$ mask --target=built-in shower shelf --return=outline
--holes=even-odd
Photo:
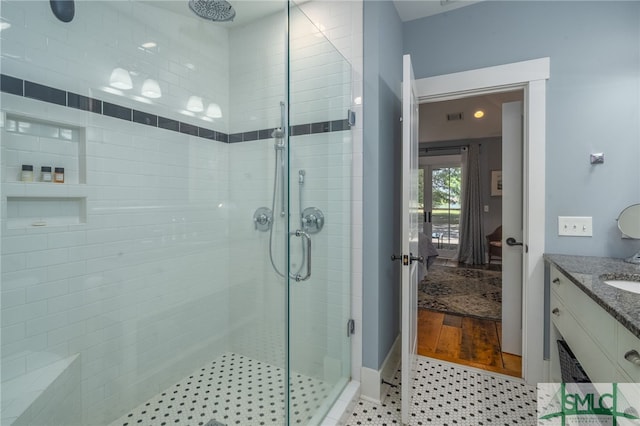
[[[85,184],[62,184],[31,182],[29,183],[3,183],[2,188],[2,196],[6,197],[7,207],[7,229],[13,229],[76,225],[86,224],[86,209],[87,189]]]
[[[8,182],[2,184],[2,196],[7,197],[42,197],[46,198],[55,197],[86,197],[88,191],[86,184],[81,184],[61,183],[61,184],[45,182]]]

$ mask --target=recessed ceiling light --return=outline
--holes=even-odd
[[[483,118],[485,114],[483,110],[478,110],[474,112],[474,117],[478,119]]]
[[[3,21],[4,22],[0,22],[0,31],[7,29],[11,27],[11,24]]]
[[[154,42],[150,41],[148,42],[144,42],[146,43],[141,44],[142,47],[146,49],[150,49],[155,47],[158,45]]]

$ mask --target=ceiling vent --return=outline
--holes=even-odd
[[[457,113],[451,113],[447,114],[447,121],[458,121],[463,120],[463,113],[461,112]]]

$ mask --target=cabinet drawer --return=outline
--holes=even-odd
[[[616,353],[616,327],[617,321],[578,287],[567,279],[567,278],[553,267],[552,272],[552,294],[555,294],[578,321],[584,330],[591,336],[593,340],[599,343],[601,349],[608,355],[610,359],[615,359]],[[558,274],[559,284],[553,281],[554,271]]]
[[[568,300],[568,295],[567,293],[571,287],[575,287],[575,285],[562,273],[554,267],[550,267],[550,282],[551,290],[557,294],[562,300]]]
[[[621,324],[617,325],[618,331],[617,362],[622,369],[627,373],[634,382],[640,382],[640,360],[634,363],[624,358],[626,354],[631,351],[635,351],[640,357],[640,340]]]
[[[580,325],[566,307],[562,300],[552,293],[550,308],[552,321],[578,360],[589,377],[594,382],[612,382],[616,376],[616,373],[614,364]]]

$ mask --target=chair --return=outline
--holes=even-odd
[[[441,240],[443,236],[443,234],[441,233],[436,232],[432,233],[432,240],[435,239],[437,243],[437,248],[442,248],[441,245]]]
[[[497,257],[501,259],[502,251],[502,226],[498,226],[491,234],[486,235],[487,244],[488,248],[488,264],[490,264],[493,257]]]

